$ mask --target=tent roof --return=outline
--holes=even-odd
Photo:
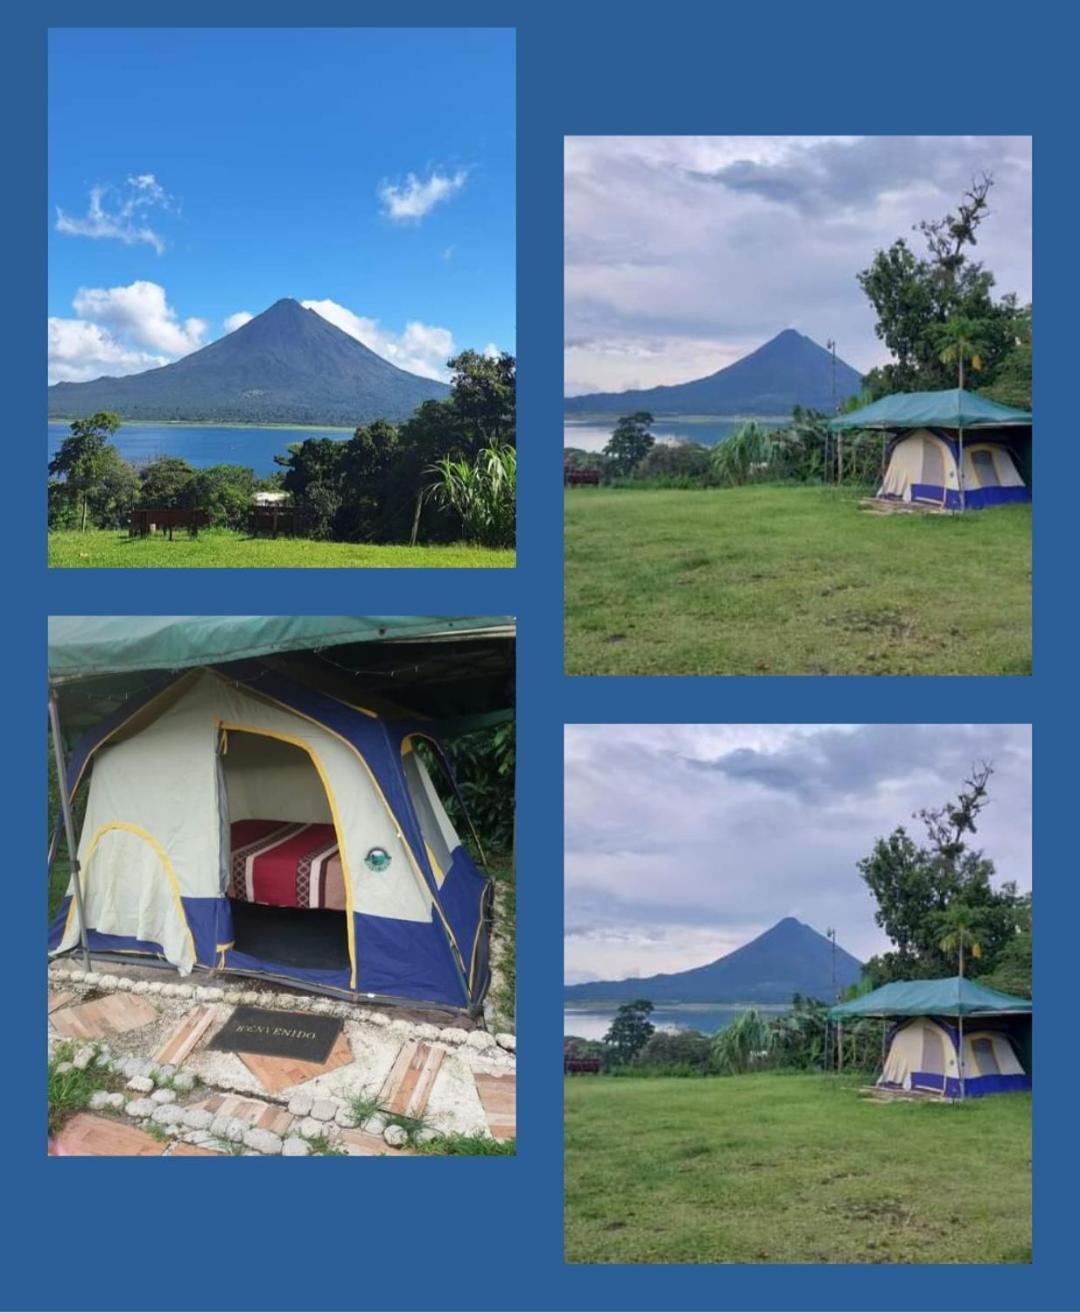
[[[249,676],[253,662],[345,702],[361,701],[389,717],[417,716],[435,719],[444,737],[510,719],[514,702],[514,619],[506,616],[376,616],[354,617],[282,616],[246,617],[220,616],[152,617],[138,616],[51,617],[49,623],[49,681],[58,694],[65,740],[71,740],[112,715],[119,707],[160,688],[186,670],[208,666]]]
[[[830,1016],[835,1018],[854,1017],[943,1016],[998,1015],[1014,1013],[1032,1013],[1031,1001],[997,991],[962,977],[889,983],[865,995],[830,1009]]]
[[[49,618],[48,651],[49,680],[53,685],[105,675],[155,670],[176,670],[265,656],[355,643],[447,638],[459,635],[513,637],[514,623],[509,616],[377,616],[355,617],[284,616],[64,616]]]
[[[1032,413],[1005,406],[966,390],[951,389],[938,391],[891,394],[869,405],[829,421],[829,427],[832,431],[847,429],[879,429],[898,430],[924,427],[977,429],[1032,425]]]

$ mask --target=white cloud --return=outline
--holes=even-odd
[[[411,320],[400,335],[383,327],[378,320],[358,315],[333,300],[303,300],[303,305],[362,343],[377,354],[403,370],[438,381],[446,381],[449,377],[445,362],[454,354],[455,346],[451,330]]]
[[[168,358],[127,347],[98,325],[81,320],[50,317],[48,321],[48,380],[50,384],[61,381],[82,382],[108,375],[122,376],[168,363]]]
[[[223,321],[223,326],[226,334],[230,333],[241,327],[252,320],[255,316],[250,312],[243,310],[227,316]]]
[[[86,216],[72,216],[57,206],[55,230],[66,235],[116,239],[128,245],[148,244],[160,255],[165,249],[165,239],[145,221],[144,213],[151,210],[176,211],[175,202],[151,173],[129,176],[121,186],[97,185],[90,189]]]
[[[503,354],[501,349],[495,342],[489,342],[484,348],[482,353],[486,358],[497,360]]]
[[[460,169],[453,173],[442,173],[434,168],[425,180],[410,172],[402,184],[393,184],[387,181],[381,183],[376,191],[383,206],[383,213],[392,220],[400,222],[418,221],[431,211],[436,205],[450,198],[464,187],[468,170]]]
[[[139,346],[177,357],[187,354],[201,346],[208,327],[207,320],[193,317],[181,322],[173,308],[167,304],[165,289],[160,285],[142,279],[127,286],[110,288],[80,288],[74,300],[74,308],[80,318],[101,324]]]
[[[160,366],[200,348],[208,326],[205,320],[191,317],[181,323],[174,309],[168,304],[163,286],[139,280],[123,288],[80,288],[73,303],[77,319],[50,318],[48,328],[48,362],[49,382],[68,381],[80,382],[106,375],[121,376]]]

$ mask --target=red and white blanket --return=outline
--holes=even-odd
[[[346,909],[345,894],[339,850],[333,825],[285,823],[278,821],[253,819],[233,822],[231,826],[231,873],[230,896],[243,901],[285,907]]]

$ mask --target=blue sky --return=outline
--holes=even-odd
[[[305,301],[402,367],[437,377],[450,350],[515,347],[515,136],[514,36],[508,29],[348,29],[60,29],[51,33],[49,83],[49,266],[50,380],[128,373],[176,358],[222,335],[238,315],[258,313],[284,295]]]

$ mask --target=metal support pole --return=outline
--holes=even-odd
[[[51,835],[48,849],[47,870],[51,876],[51,870],[55,859],[63,826],[63,812],[62,808],[58,812],[57,817]]]
[[[86,924],[74,824],[67,787],[67,774],[62,745],[59,713],[55,694],[50,688],[48,704],[49,715],[60,796],[62,816],[70,862],[79,927],[79,935],[86,971],[92,970],[87,938]]]
[[[965,510],[966,502],[964,472],[963,428],[958,429],[958,476],[959,496],[960,510],[962,514]]]
[[[958,1019],[959,1023],[958,1071],[959,1075],[960,1097],[962,1102],[965,1096],[964,1053],[964,1039],[963,1016],[961,1013]]]

